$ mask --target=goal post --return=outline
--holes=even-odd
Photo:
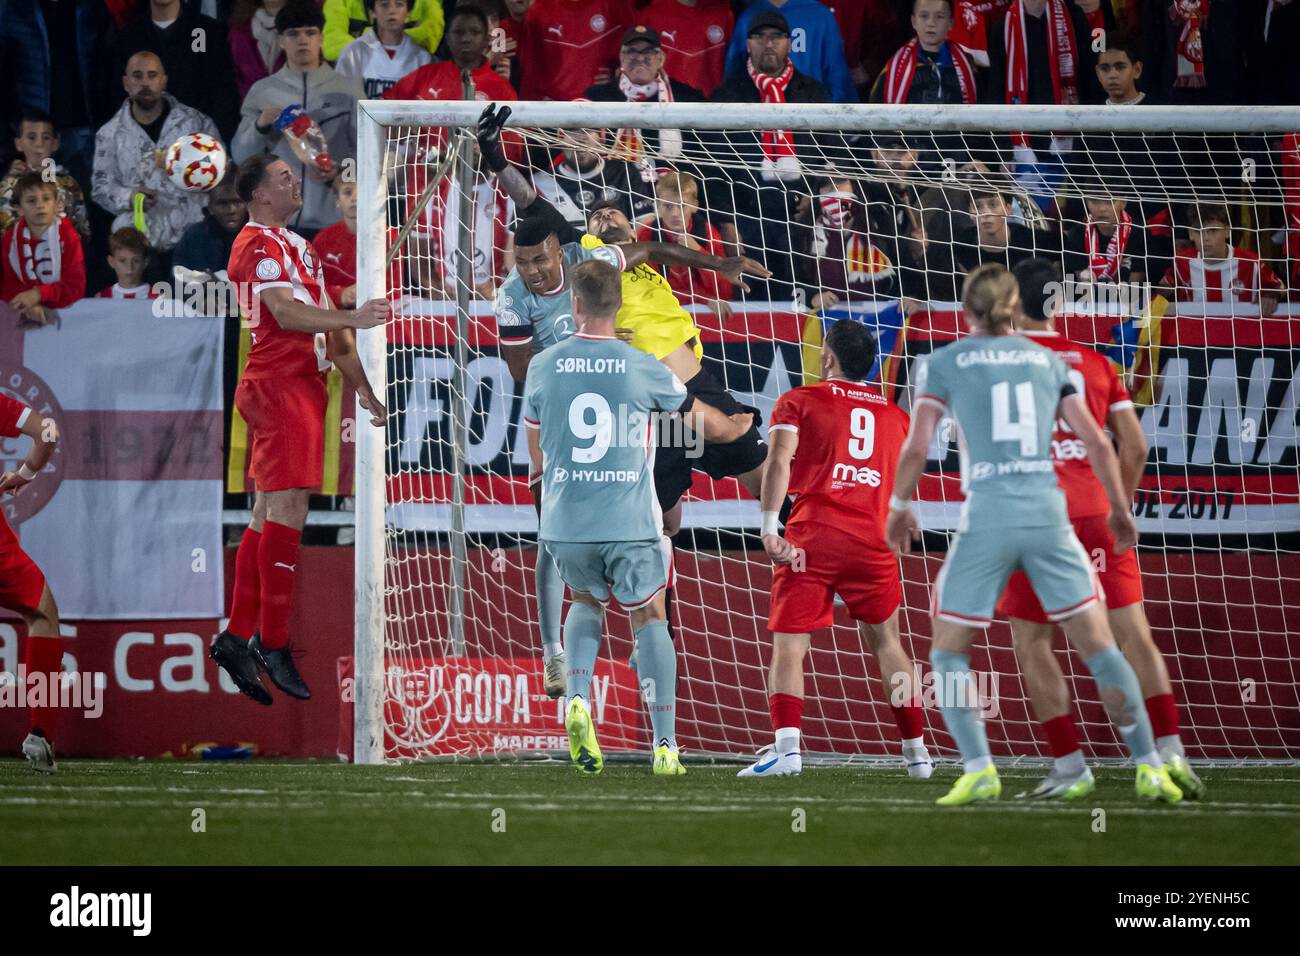
[[[1135,503],[1149,619],[1171,669],[1190,756],[1207,761],[1300,761],[1300,423],[1300,296],[1290,289],[1300,245],[1300,161],[1282,155],[1300,128],[1300,108],[1167,108],[513,102],[507,128],[545,178],[537,187],[573,219],[600,198],[616,201],[655,236],[670,205],[697,207],[694,244],[726,250],[734,241],[789,279],[720,297],[695,274],[669,275],[702,334],[705,367],[765,421],[778,394],[817,377],[816,351],[829,322],[847,317],[871,329],[880,355],[871,380],[908,409],[913,360],[965,332],[955,300],[966,264],[1006,252],[1047,258],[1060,268],[1061,323],[1070,338],[1108,354],[1132,392],[1152,452]],[[387,294],[395,309],[390,327],[357,333],[364,368],[391,411],[386,429],[374,429],[358,408],[354,659],[339,666],[354,762],[561,751],[560,709],[543,695],[533,564],[538,548],[516,384],[499,356],[491,298],[510,265],[512,202],[478,166],[473,134],[484,101],[364,101],[358,105],[358,302]],[[674,624],[679,661],[679,734],[687,753],[739,758],[769,740],[764,674],[771,650],[766,618],[770,569],[758,538],[758,506],[735,481],[696,474],[676,540]],[[831,761],[894,757],[897,747],[876,665],[837,606],[835,627],[815,637],[808,662],[806,743]],[[959,509],[956,439],[947,431],[936,440],[918,498],[926,551],[904,560],[903,648],[928,671],[928,593]],[[989,676],[990,740],[997,755],[1033,760],[1045,755],[1004,623],[976,642],[972,666]],[[649,736],[631,669],[627,620],[613,613],[596,680],[597,727],[610,752],[646,750]],[[1230,206],[1229,265],[1193,266],[1200,297],[1185,295],[1189,210]],[[1121,753],[1081,662],[1057,643],[1090,757],[1105,759]],[[800,165],[793,175],[767,175],[764,133],[792,132]],[[1088,201],[1112,202],[1121,236],[1140,236],[1141,258],[1095,231]],[[616,136],[628,129],[684,132],[671,159]],[[656,195],[656,178],[670,168],[690,174],[694,200]],[[953,752],[936,710],[925,715],[933,751]],[[902,173],[875,157],[884,149],[916,154]],[[763,204],[778,190],[788,222]],[[1005,213],[979,212],[989,196],[1005,203]],[[390,256],[396,233],[414,217],[419,220]],[[538,164],[567,154],[555,171]],[[610,131],[583,139],[571,130]],[[1082,228],[1084,249],[1068,246]]]

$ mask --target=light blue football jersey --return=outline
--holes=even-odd
[[[505,345],[532,344],[534,352],[550,347],[576,332],[572,311],[572,299],[567,272],[580,262],[595,259],[607,262],[622,271],[625,262],[621,250],[615,245],[598,245],[587,249],[580,241],[562,245],[565,273],[562,277],[559,290],[553,293],[533,293],[519,276],[517,270],[512,269],[497,292],[494,305],[499,341]]]
[[[543,351],[532,360],[524,387],[524,426],[539,429],[543,461],[540,536],[543,541],[580,542],[609,542],[657,539],[662,532],[662,515],[654,488],[653,471],[655,445],[650,432],[656,413],[680,410],[688,395],[685,387],[665,364],[617,339],[578,333]]]
[[[1067,524],[1065,498],[1059,487],[1052,456],[1052,437],[1061,397],[1074,392],[1065,364],[1051,351],[1019,335],[973,335],[939,348],[920,361],[916,381],[916,402],[937,401],[957,424],[964,502],[958,531]]]

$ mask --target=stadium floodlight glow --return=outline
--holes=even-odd
[[[700,104],[513,102],[508,129],[539,154],[562,147],[561,129],[677,129],[687,132],[679,165],[698,181],[701,215],[733,222],[752,248],[766,235],[772,212],[747,193],[785,191],[793,246],[756,249],[790,267],[789,295],[733,296],[731,317],[717,315],[701,295],[691,304],[710,361],[734,393],[767,415],[777,394],[814,377],[822,327],[806,291],[836,291],[822,318],[852,317],[874,327],[882,357],[874,376],[905,409],[911,402],[910,366],[916,356],[964,331],[955,304],[963,261],[990,254],[975,225],[976,201],[1006,196],[1005,220],[1034,241],[1032,252],[1070,266],[1049,226],[1088,227],[1087,200],[1125,200],[1147,237],[1169,245],[1158,275],[1081,290],[1074,267],[1061,277],[1072,336],[1112,356],[1133,393],[1152,453],[1134,508],[1139,522],[1148,613],[1174,675],[1190,757],[1218,760],[1300,761],[1296,724],[1300,637],[1295,613],[1300,496],[1296,401],[1300,388],[1300,304],[1283,304],[1269,316],[1228,278],[1223,301],[1171,301],[1159,291],[1192,203],[1230,206],[1238,215],[1232,246],[1275,255],[1289,198],[1279,172],[1284,136],[1300,130],[1300,109],[1289,107],[1067,107]],[[388,395],[388,429],[358,428],[353,758],[357,763],[438,756],[486,756],[560,748],[564,732],[557,705],[540,694],[531,568],[536,528],[515,385],[497,351],[488,286],[499,286],[510,248],[503,220],[511,209],[476,170],[473,132],[483,101],[363,101],[358,108],[358,303],[389,292],[398,306],[389,329],[358,332],[359,353],[377,393]],[[689,753],[747,755],[770,738],[764,678],[770,643],[766,622],[768,564],[758,543],[759,506],[729,482],[703,482],[703,493],[686,502],[677,553],[674,625],[679,656],[678,734]],[[854,631],[842,624],[814,636],[808,666],[807,747],[840,761],[892,756],[897,748],[883,690]],[[996,756],[1044,757],[1005,629],[995,629],[972,663],[989,678],[999,709],[990,726]],[[594,707],[616,750],[646,745],[624,625],[601,652],[618,663],[598,674]],[[928,660],[928,593],[938,554],[904,561],[903,645],[917,662]],[[1080,698],[1079,723],[1090,758],[1120,754],[1080,660],[1062,652],[1061,664]],[[846,182],[864,222],[903,222],[907,234],[896,239],[862,228],[854,246],[820,218],[822,197],[842,194]],[[763,130],[793,130],[803,165],[797,179],[777,181],[761,174]],[[959,510],[953,481],[930,474],[916,509],[927,530],[951,530]],[[931,469],[955,474],[958,438],[947,428],[933,450]],[[915,153],[902,175],[875,159],[889,150]],[[841,250],[837,279],[853,287],[827,288],[826,250]],[[602,161],[629,158],[605,144]],[[416,219],[390,258],[396,234]]]

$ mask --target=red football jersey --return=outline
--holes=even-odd
[[[24,404],[0,392],[0,437],[15,437],[19,435],[31,412],[30,408]]]
[[[320,369],[313,333],[282,329],[265,303],[253,301],[265,290],[278,287],[289,288],[295,300],[317,308],[330,308],[320,262],[307,241],[290,229],[268,227],[250,220],[240,231],[233,245],[228,265],[228,275],[236,290],[242,313],[253,323],[250,329],[252,342],[243,376],[252,379],[317,373]]]
[[[102,290],[94,297],[121,300],[154,299],[158,297],[149,284],[144,284],[131,288],[124,288],[118,282]]]
[[[581,97],[602,67],[613,67],[617,62],[622,35],[633,19],[628,0],[536,0],[525,14],[524,33],[519,52],[521,70],[520,97],[526,100],[571,100]]]
[[[356,235],[347,229],[346,223],[341,220],[319,231],[311,244],[321,262],[327,291],[336,307],[342,308],[341,297],[343,289],[356,284]]]
[[[873,387],[835,379],[793,389],[778,398],[771,416],[770,431],[789,430],[799,434],[799,444],[791,465],[790,492],[795,498],[787,528],[793,529],[805,524],[834,526],[853,535],[870,548],[888,550],[884,532],[899,454],[908,430],[909,417]]]
[[[1130,395],[1107,358],[1095,350],[1072,342],[1056,332],[1022,331],[1021,333],[1036,343],[1054,351],[1067,367],[1071,381],[1099,425],[1104,428],[1111,412],[1133,407]],[[1069,519],[1108,514],[1110,505],[1103,487],[1093,470],[1082,442],[1062,419],[1058,419],[1053,436],[1053,455],[1058,482],[1066,497]]]
[[[1208,263],[1194,252],[1177,252],[1173,266],[1166,272],[1163,284],[1174,288],[1178,301],[1223,302],[1227,301],[1258,302],[1262,290],[1281,294],[1283,285],[1271,268],[1253,252],[1232,246],[1229,251],[1229,257],[1216,263]]]
[[[655,0],[635,17],[636,23],[656,30],[660,36],[665,57],[664,70],[668,76],[696,88],[707,96],[722,83],[727,49],[734,27],[734,16],[729,5],[721,0],[704,0],[694,7],[685,6],[675,0]]]

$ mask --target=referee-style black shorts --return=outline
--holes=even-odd
[[[693,470],[701,471],[716,479],[744,474],[761,465],[765,459],[767,448],[760,435],[761,413],[755,408],[741,404],[704,368],[685,384],[688,394],[728,415],[749,412],[754,413],[754,423],[746,434],[736,441],[725,444],[704,443],[701,454],[688,457],[688,449],[679,444],[657,447],[654,471],[655,486],[660,507],[666,512],[675,505],[691,486]]]

